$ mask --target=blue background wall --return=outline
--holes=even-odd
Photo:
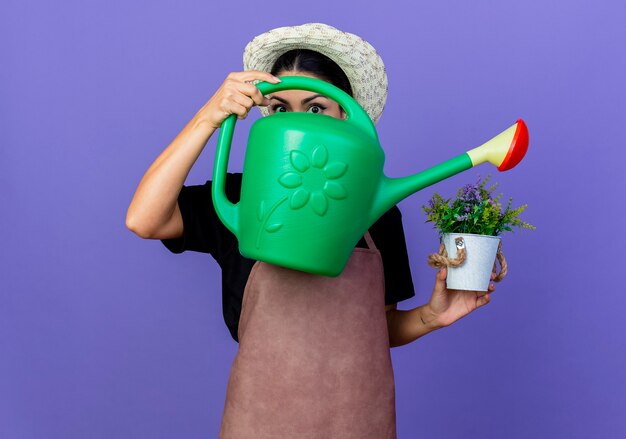
[[[228,333],[221,316],[220,274],[214,260],[203,254],[172,255],[158,242],[141,240],[124,227],[126,209],[144,171],[231,72],[241,70],[243,47],[252,37],[274,27],[322,21],[366,38],[378,49],[386,63],[390,83],[388,104],[377,130],[387,154],[386,174],[400,177],[432,166],[475,146],[524,117],[530,129],[531,143],[527,158],[514,170],[502,174],[485,164],[402,201],[401,206],[417,296],[398,307],[410,309],[428,301],[435,273],[424,261],[438,247],[437,236],[419,208],[436,191],[451,196],[458,186],[490,173],[505,196],[529,205],[524,217],[539,229],[504,235],[504,249],[511,271],[488,305],[450,327],[392,351],[397,389],[399,438],[619,438],[626,436],[626,357],[622,231],[625,178],[623,174],[626,58],[626,8],[619,1],[462,1],[369,3],[362,0],[299,2],[120,1],[5,1],[0,8],[0,274],[0,438],[204,438],[217,436],[229,370],[237,346]],[[210,178],[216,137],[212,138],[190,174],[186,184],[200,184]],[[238,126],[230,170],[240,170],[247,131],[257,112]]]

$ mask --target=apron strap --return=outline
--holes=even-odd
[[[377,248],[368,230],[364,236],[364,237],[369,249],[371,249],[376,250]]]

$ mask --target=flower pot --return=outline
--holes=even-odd
[[[454,240],[459,237],[463,238],[462,244],[465,248],[466,254],[464,263],[457,267],[448,267],[447,280],[447,288],[451,289],[481,291],[487,291],[495,261],[498,248],[500,241],[500,237],[496,236],[456,233],[444,234],[442,240],[449,258],[454,258],[457,254],[457,246]]]

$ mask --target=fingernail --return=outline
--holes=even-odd
[[[281,79],[275,76],[273,76],[276,81],[278,82],[282,82]]]

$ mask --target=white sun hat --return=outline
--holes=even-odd
[[[373,47],[366,41],[356,35],[341,31],[331,26],[320,23],[308,23],[302,25],[277,28],[257,36],[246,45],[243,56],[244,70],[256,70],[269,72],[278,58],[285,53],[294,49],[308,49],[321,53],[334,61],[345,73],[350,83],[354,98],[364,109],[376,125],[384,108],[388,91],[388,83],[386,71],[382,59]],[[258,107],[264,116],[268,115],[269,111],[267,107]]]

